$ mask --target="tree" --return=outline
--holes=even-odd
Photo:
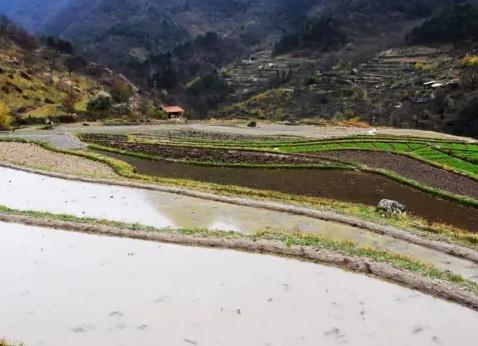
[[[73,56],[68,56],[65,60],[65,66],[71,77],[72,72],[77,71],[82,71],[86,69],[87,65],[87,63],[85,59],[81,57],[75,56],[71,55]]]
[[[469,40],[474,41],[478,40],[478,8],[470,4],[456,5],[427,20],[421,26],[414,28],[407,38],[409,42],[413,44],[434,43],[453,43],[455,44]]]
[[[75,113],[76,109],[75,108],[76,103],[78,102],[80,97],[79,96],[77,93],[69,93],[63,98],[62,103],[63,110],[67,113],[71,114]]]
[[[74,52],[74,49],[72,44],[69,41],[58,38],[52,36],[48,36],[46,37],[42,37],[42,41],[50,48],[53,49],[58,53],[70,54],[71,56]]]
[[[7,130],[11,129],[11,125],[14,119],[13,118],[11,114],[10,110],[6,104],[2,102],[0,102],[0,130]]]
[[[114,102],[117,103],[127,103],[133,94],[133,91],[131,85],[121,80],[117,79],[115,79],[112,84],[110,92]]]
[[[101,93],[95,98],[89,101],[87,105],[87,111],[93,114],[100,115],[104,115],[109,111],[111,110],[112,104],[111,96],[109,94],[105,93]]]

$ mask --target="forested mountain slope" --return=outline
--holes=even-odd
[[[477,54],[476,0],[186,0],[52,0],[35,7],[35,11],[28,7],[37,0],[21,0],[14,6],[3,0],[0,7],[39,32],[54,34],[72,41],[78,52],[88,58],[122,72],[147,90],[155,90],[168,102],[177,102],[186,105],[194,117],[219,116],[248,116],[278,119],[309,117],[365,119],[373,123],[407,127],[416,127],[475,135],[476,74],[473,56]],[[42,24],[29,25],[30,17]],[[44,11],[40,21],[38,11]]]

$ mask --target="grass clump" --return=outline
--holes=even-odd
[[[462,66],[471,67],[478,67],[478,55],[471,55],[465,57],[461,60],[461,64]]]
[[[2,102],[0,102],[0,130],[9,130],[11,129],[11,125],[14,119],[12,115],[10,110],[6,104]]]
[[[13,342],[5,338],[0,337],[0,346],[26,346],[22,343]]]

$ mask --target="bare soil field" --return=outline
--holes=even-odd
[[[373,168],[378,168],[390,170],[404,176],[435,187],[458,194],[478,198],[478,181],[472,179],[462,175],[433,166],[405,156],[391,153],[375,151],[345,150],[330,152],[322,152],[317,155],[324,158],[335,159],[346,162],[361,163]]]
[[[43,169],[60,173],[97,178],[115,178],[117,176],[113,169],[101,163],[76,156],[59,153],[45,149],[35,144],[12,142],[0,142],[0,161],[22,166],[39,169]]]
[[[331,162],[325,159],[284,154],[264,153],[250,151],[228,150],[223,149],[201,148],[186,146],[171,146],[159,144],[136,143],[132,143],[113,141],[103,141],[97,143],[123,150],[150,155],[162,158],[191,161],[220,163],[227,164],[321,164],[326,164]]]

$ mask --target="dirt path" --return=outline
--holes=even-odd
[[[32,141],[48,143],[54,147],[61,149],[70,150],[85,149],[86,145],[79,140],[76,136],[68,132],[64,133],[49,133],[45,131],[34,131],[34,133],[23,133],[19,132],[13,133],[0,133],[0,138],[17,138],[24,139]]]
[[[74,137],[70,137],[71,134],[84,133],[154,133],[160,131],[186,131],[191,130],[196,131],[213,132],[246,135],[269,136],[293,136],[320,139],[358,135],[367,135],[370,129],[335,126],[307,126],[303,125],[295,126],[289,126],[277,124],[264,124],[260,123],[257,128],[249,128],[245,125],[227,124],[217,125],[205,122],[196,122],[198,123],[180,124],[144,125],[122,126],[101,126],[101,124],[91,124],[91,126],[83,126],[79,124],[73,124],[61,125],[51,130],[39,130],[36,128],[27,128],[16,131],[15,136],[24,136],[31,139],[43,140],[64,149],[74,149],[81,148],[82,144]],[[425,137],[458,140],[465,140],[471,142],[478,142],[474,139],[455,136],[436,132],[406,129],[378,128],[376,134]],[[5,133],[0,136],[6,136]]]

